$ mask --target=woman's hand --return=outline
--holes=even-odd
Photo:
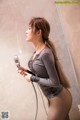
[[[19,73],[24,76],[27,75],[26,70],[26,69],[21,66],[18,68],[18,73]]]
[[[28,82],[33,82],[30,80],[31,74],[27,73],[28,74],[24,76],[25,78]]]
[[[31,82],[30,78],[31,76],[31,74],[27,73],[25,67],[24,69],[21,65],[18,69],[18,73],[20,73],[24,78],[25,76],[25,79],[29,82]]]

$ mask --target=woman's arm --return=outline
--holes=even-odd
[[[42,78],[35,76],[32,75],[31,78],[32,83],[33,82],[37,82],[43,85],[50,86],[57,86],[59,84],[59,80],[55,66],[54,61],[54,57],[52,53],[52,52],[48,53],[44,53],[44,55],[42,55],[42,60],[47,71],[49,78]],[[43,72],[44,72],[44,71],[43,70]]]

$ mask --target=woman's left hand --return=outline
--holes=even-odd
[[[27,73],[28,74],[24,76],[25,78],[28,82],[33,82],[30,80],[31,74]]]

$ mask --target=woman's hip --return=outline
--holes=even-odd
[[[49,101],[49,105],[59,107],[63,107],[67,109],[68,111],[71,107],[72,103],[72,97],[70,92],[68,91],[70,90],[68,90],[64,88],[63,88],[61,92],[57,95],[54,97],[52,97],[48,99]]]

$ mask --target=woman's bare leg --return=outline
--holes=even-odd
[[[70,120],[68,116],[66,119],[67,114],[68,114],[71,107],[72,102],[72,98],[70,94],[67,90],[64,89],[62,92],[63,93],[61,93],[55,97],[54,98],[50,98],[49,102],[50,100],[50,104],[49,109],[48,116],[47,120]]]

